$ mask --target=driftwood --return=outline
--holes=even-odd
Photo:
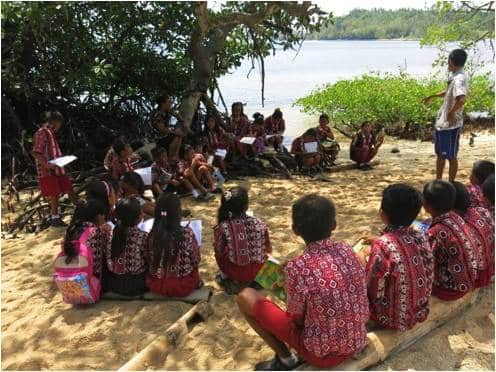
[[[479,290],[476,290],[471,293],[456,301],[443,301],[435,297],[430,297],[430,312],[427,320],[418,324],[412,329],[404,332],[389,330],[377,330],[367,333],[369,344],[362,352],[349,359],[337,366],[326,370],[363,370],[371,367],[381,362],[387,358],[403,350],[411,345],[436,328],[442,325],[463,311],[468,306],[474,303],[477,299]],[[300,370],[319,370],[308,364],[304,364],[297,369]]]
[[[165,335],[158,337],[120,368],[119,371],[144,370],[150,367],[160,368],[164,364],[169,353],[178,346],[181,340],[191,329],[197,322],[206,320],[211,315],[212,310],[206,301],[202,301],[193,306],[193,307],[166,330]]]

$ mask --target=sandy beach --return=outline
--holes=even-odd
[[[64,230],[51,228],[36,235],[22,233],[18,239],[2,240],[2,369],[11,370],[66,369],[117,369],[161,333],[192,306],[179,302],[126,302],[104,301],[95,306],[79,308],[64,304],[52,281],[52,264],[59,249]],[[420,188],[434,177],[435,156],[432,143],[395,140],[388,137],[378,156],[380,163],[374,170],[367,172],[355,170],[329,174],[330,182],[315,181],[302,177],[286,180],[253,178],[228,182],[226,186],[243,185],[249,189],[250,209],[268,223],[275,257],[283,259],[298,254],[303,248],[303,242],[291,232],[291,205],[299,197],[308,193],[318,193],[329,196],[336,204],[338,226],[333,238],[351,243],[363,235],[378,232],[382,226],[378,216],[378,210],[383,188],[392,183],[403,182]],[[215,312],[207,321],[196,325],[179,346],[168,358],[162,369],[174,370],[181,369],[250,370],[257,361],[271,358],[273,353],[254,333],[243,319],[235,304],[235,298],[221,291],[214,280],[217,269],[212,248],[213,232],[219,200],[208,204],[199,204],[189,199],[184,199],[183,207],[191,210],[193,217],[203,220],[203,238],[201,275],[206,284],[215,288],[210,302]],[[374,370],[415,369],[439,369],[494,370],[494,284],[484,290],[477,304],[460,316],[436,330],[404,351],[376,366]],[[494,133],[478,133],[474,147],[469,146],[469,137],[464,135],[461,142],[459,181],[468,182],[472,163],[479,159],[494,159]],[[348,156],[348,140],[342,139],[342,149],[337,162],[344,162]],[[397,147],[401,153],[391,154],[392,147]]]

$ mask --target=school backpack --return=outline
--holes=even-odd
[[[86,243],[90,234],[94,231],[95,227],[87,227],[83,232],[78,240],[75,242],[78,254],[68,263],[66,263],[66,256],[63,251],[57,256],[54,266],[54,280],[63,297],[64,302],[71,304],[92,304],[98,302],[100,297],[101,284],[100,279],[95,276],[93,272],[93,253]]]

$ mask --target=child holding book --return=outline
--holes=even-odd
[[[227,278],[240,283],[251,283],[267,259],[267,254],[272,252],[268,229],[266,225],[260,218],[247,216],[246,212],[248,208],[248,193],[246,189],[241,187],[236,187],[224,192],[221,199],[221,205],[218,211],[218,224],[214,228],[214,243],[215,257],[221,272],[219,279],[221,282]]]
[[[306,131],[303,135],[295,139],[292,144],[291,148],[291,152],[295,157],[296,162],[301,169],[301,167],[309,169],[314,168],[319,166],[322,159],[322,155],[318,144],[317,131],[312,128]],[[308,152],[305,146],[305,144],[311,143],[316,141],[317,145],[317,150],[314,152]]]
[[[425,321],[429,313],[429,298],[431,294],[434,277],[434,261],[427,238],[424,233],[415,230],[411,226],[422,206],[422,201],[420,193],[412,187],[404,184],[394,184],[387,187],[383,192],[380,210],[380,216],[386,227],[381,235],[372,241],[369,258],[366,267],[371,317],[373,321],[382,327],[404,331],[412,328],[415,324]]]
[[[456,199],[454,209],[472,229],[475,238],[474,241],[476,243],[477,253],[481,256],[478,261],[481,265],[478,270],[477,280],[475,284],[476,287],[481,287],[489,285],[494,275],[494,247],[495,243],[494,224],[494,220],[489,210],[482,207],[471,207],[470,196],[465,186],[459,182],[454,181],[450,183],[455,187],[456,193]]]
[[[436,179],[426,184],[423,191],[423,202],[426,212],[432,216],[432,222],[427,233],[429,241],[434,257],[435,273],[432,294],[446,301],[456,300],[462,297],[474,288],[477,280],[477,271],[480,266],[477,260],[477,250],[471,230],[462,218],[454,210],[456,199],[456,189],[450,183]]]
[[[148,198],[144,196],[145,186],[142,178],[137,172],[131,171],[123,174],[120,179],[120,183],[122,192],[124,198],[135,198],[139,203],[143,213],[150,217],[154,215],[155,203]]]
[[[373,132],[373,127],[372,122],[366,121],[361,124],[361,130],[355,134],[350,145],[350,159],[358,164],[359,170],[371,170],[369,163],[376,155],[383,141],[383,138],[377,139]]]
[[[111,160],[109,172],[116,179],[120,179],[121,175],[127,172],[130,172],[134,170],[134,163],[139,161],[139,156],[133,152],[131,145],[122,137],[120,137],[113,143],[112,147],[113,153],[110,158]],[[106,161],[109,162],[108,158]]]
[[[484,160],[474,162],[470,178],[470,183],[467,187],[470,197],[471,206],[476,207],[482,207],[488,209],[491,207],[487,200],[484,196],[482,188],[482,185],[484,182],[490,175],[495,173],[495,166],[493,162],[488,161]]]
[[[282,146],[284,131],[285,133],[285,122],[282,111],[277,107],[272,114],[264,120],[265,131],[267,135],[272,135],[272,137],[268,138],[267,141],[269,145],[273,145],[276,151],[284,151],[284,147]]]
[[[147,258],[149,265],[149,272],[146,279],[147,286],[152,292],[171,297],[183,297],[187,296],[200,285],[199,267],[200,259],[200,248],[191,227],[181,227],[181,203],[179,197],[174,194],[161,194],[157,202],[153,227],[148,237]]]
[[[117,222],[113,231],[112,238],[106,248],[105,253],[105,259],[107,268],[104,279],[105,286],[107,290],[126,296],[135,296],[143,294],[146,290],[146,273],[148,268],[145,258],[147,240],[148,234],[137,227],[142,219],[143,215],[139,201],[133,197],[121,199],[117,204],[116,209],[116,214]]]
[[[294,349],[305,361],[319,368],[329,368],[339,364],[364,348],[367,343],[367,333],[365,325],[369,317],[369,312],[364,271],[349,245],[331,240],[331,233],[336,227],[336,214],[334,204],[328,199],[314,194],[302,197],[292,207],[293,231],[305,241],[306,247],[303,254],[289,261],[285,266],[287,301],[287,311],[284,310],[253,289],[247,288],[240,293],[237,300],[240,310],[250,325],[276,353],[274,360],[257,364],[255,370],[287,370],[295,368],[299,363],[298,358],[290,352],[288,346]]]
[[[338,143],[335,139],[331,128],[329,125],[329,117],[326,113],[319,116],[319,125],[316,129],[318,134],[318,138],[321,145],[325,154],[328,159],[326,161],[330,164],[328,165],[333,165],[335,161],[340,150],[340,147]]]
[[[156,147],[152,149],[152,156],[154,161],[151,166],[152,186],[152,190],[153,194],[156,199],[165,191],[172,192],[177,191],[182,186],[189,192],[191,192],[193,188],[190,182],[186,179],[178,176],[173,168],[168,164],[167,153],[165,149],[161,147]]]

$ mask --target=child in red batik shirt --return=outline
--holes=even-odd
[[[285,266],[287,298],[287,311],[283,310],[261,294],[250,288],[244,289],[238,296],[238,304],[241,311],[251,326],[277,354],[273,360],[257,364],[255,370],[287,370],[295,368],[298,364],[298,358],[288,350],[288,346],[294,349],[307,362],[319,368],[329,368],[339,364],[364,348],[367,343],[366,323],[369,317],[369,306],[366,293],[365,272],[349,245],[333,241],[330,236],[336,225],[334,204],[328,199],[314,194],[302,197],[294,204],[292,209],[293,231],[304,239],[306,246],[303,254],[289,261]]]
[[[50,203],[51,215],[50,222],[51,226],[60,227],[67,226],[60,217],[59,212],[59,197],[64,194],[68,194],[71,201],[75,204],[79,201],[73,190],[73,186],[63,167],[59,167],[48,162],[63,155],[57,142],[56,133],[62,125],[63,121],[63,117],[61,113],[57,111],[49,111],[44,114],[44,123],[34,135],[33,144],[32,155],[35,159],[41,194]]]
[[[456,199],[456,191],[453,185],[445,181],[435,180],[425,185],[423,193],[424,205],[425,210],[432,216],[432,222],[427,232],[430,245],[434,256],[435,270],[435,275],[432,294],[446,301],[459,299],[472,290],[476,286],[478,268],[480,267],[472,230],[458,214],[453,211]]]
[[[273,135],[267,141],[269,145],[273,145],[276,151],[284,152],[284,148],[282,145],[283,139],[283,135],[285,131],[285,122],[282,111],[278,108],[276,108],[271,116],[265,119],[264,123],[266,135]]]
[[[490,205],[484,196],[482,189],[482,185],[484,182],[490,175],[495,173],[495,167],[494,163],[489,161],[482,160],[474,162],[470,178],[470,183],[467,187],[470,197],[471,206],[476,207],[482,207],[490,210]]]
[[[124,173],[133,171],[134,169],[133,164],[139,160],[139,155],[134,153],[131,146],[123,137],[119,137],[114,142],[112,146],[113,152],[108,153],[104,162],[110,162],[110,167],[109,172],[114,178],[118,180]]]
[[[410,227],[422,207],[422,201],[420,193],[412,187],[402,184],[394,184],[384,190],[381,204],[380,215],[387,227],[381,236],[373,240],[370,254],[366,269],[368,285],[368,294],[370,305],[371,319],[383,327],[402,331],[410,329],[417,323],[425,321],[429,313],[429,298],[431,294],[434,275],[434,261],[427,238],[423,232],[419,232]]]
[[[174,194],[161,194],[156,204],[154,223],[148,238],[147,255],[149,270],[146,281],[148,287],[152,292],[171,297],[183,297],[187,296],[200,285],[199,267],[200,259],[200,248],[191,227],[181,227],[181,204],[178,196]]]
[[[218,225],[214,227],[214,247],[216,260],[221,271],[220,281],[222,282],[226,277],[232,280],[242,283],[249,283],[254,280],[258,272],[267,259],[267,253],[272,252],[268,229],[265,223],[258,218],[247,216],[246,212],[248,208],[248,195],[247,190],[239,186],[224,192],[221,199],[221,205],[218,211]]]
[[[481,207],[470,207],[470,196],[465,186],[459,182],[454,181],[450,183],[456,188],[456,195],[455,210],[472,229],[475,237],[475,241],[477,248],[477,252],[481,257],[480,262],[482,265],[478,270],[477,280],[475,284],[476,287],[481,287],[489,285],[494,275],[494,248],[495,244],[494,227],[494,220],[489,210]]]

